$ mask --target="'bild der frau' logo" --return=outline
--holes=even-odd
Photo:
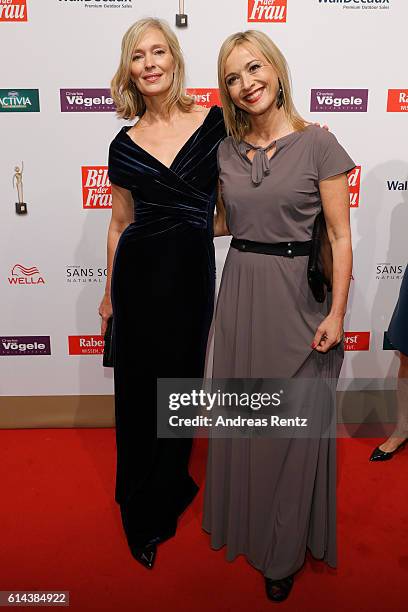
[[[248,0],[248,22],[286,22],[287,16],[287,0]]]
[[[60,89],[60,94],[61,112],[111,112],[115,111],[115,107],[109,88],[97,89],[88,89],[72,88],[70,89]]]
[[[287,8],[288,0],[248,0],[248,21],[250,22],[277,23],[286,21]]]
[[[21,21],[27,21],[27,4],[26,0],[0,0],[0,22],[8,21],[12,22]]]
[[[108,209],[112,207],[112,203],[111,184],[108,177],[108,168],[105,166],[82,166],[83,209]]]
[[[50,336],[0,336],[0,356],[14,356],[51,355]]]
[[[310,112],[367,112],[368,104],[368,89],[311,89],[311,95]]]
[[[39,89],[28,89],[20,90],[0,89],[0,112],[40,112]]]

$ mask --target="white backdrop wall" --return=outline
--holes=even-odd
[[[109,144],[123,123],[116,118],[108,99],[102,109],[81,100],[89,90],[107,89],[118,64],[121,38],[131,23],[144,16],[164,17],[174,26],[178,0],[0,0],[0,121],[1,249],[0,394],[6,396],[99,394],[112,393],[112,370],[102,368],[100,350],[98,305],[103,293],[109,208],[84,207],[82,174],[88,166],[103,178]],[[209,91],[216,86],[216,57],[224,37],[237,30],[258,28],[268,33],[285,54],[291,68],[296,105],[305,118],[327,124],[361,168],[359,203],[351,209],[354,253],[354,272],[345,329],[349,332],[348,350],[342,372],[343,388],[353,388],[353,379],[365,379],[364,385],[373,387],[396,375],[397,359],[393,350],[383,350],[383,336],[394,307],[407,258],[408,192],[407,128],[408,84],[406,49],[407,0],[257,0],[257,15],[278,17],[278,21],[248,22],[255,0],[185,0],[188,28],[177,29],[187,63],[187,87]],[[14,167],[24,162],[24,199],[28,205],[28,215],[15,214],[16,191],[12,184]],[[342,108],[334,106],[322,94],[351,98],[360,89],[368,90],[368,111],[355,111],[346,100]],[[81,336],[86,355],[70,355],[68,336]],[[216,239],[218,281],[229,240]],[[45,340],[37,338],[37,346],[30,350],[22,345],[33,344],[38,336],[50,338],[50,355],[37,354]],[[320,110],[311,113],[311,89],[319,90]],[[23,90],[39,90],[39,112],[33,112],[34,94]],[[98,201],[104,203],[109,185],[102,182]],[[71,339],[71,353],[79,346],[80,338]],[[95,92],[90,97],[108,97],[108,92]],[[60,95],[67,107],[62,113]],[[16,113],[19,103],[27,107]],[[26,10],[21,21],[18,10]],[[334,90],[352,90],[338,94]]]

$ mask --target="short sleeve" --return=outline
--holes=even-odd
[[[129,190],[131,189],[131,177],[128,163],[126,163],[126,158],[123,149],[119,140],[119,134],[111,143],[109,147],[108,162],[108,177],[111,183]]]
[[[322,128],[317,128],[315,145],[316,147],[315,156],[317,168],[317,175],[319,181],[329,178],[333,176],[351,171],[356,165],[355,163],[345,150],[339,143],[333,134]]]

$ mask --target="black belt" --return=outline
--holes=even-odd
[[[255,241],[233,238],[231,239],[231,247],[243,252],[251,252],[255,253],[287,257],[306,256],[310,254],[312,241],[299,242],[264,243]]]

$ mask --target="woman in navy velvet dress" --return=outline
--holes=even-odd
[[[157,544],[175,535],[178,517],[192,500],[199,489],[188,472],[191,439],[157,439],[156,434],[156,380],[161,377],[203,377],[207,341],[213,310],[215,283],[215,262],[213,242],[213,216],[217,193],[217,147],[226,134],[221,110],[214,106],[210,110],[195,106],[193,100],[184,94],[184,65],[177,39],[166,23],[159,20],[145,19],[134,24],[123,37],[120,66],[112,82],[112,92],[119,116],[126,119],[140,118],[135,125],[123,127],[111,143],[109,151],[109,177],[112,184],[112,217],[108,234],[108,277],[105,294],[100,307],[103,334],[108,319],[113,310],[115,366],[114,370],[117,464],[115,500],[120,504],[122,520],[129,546],[134,557],[149,569],[154,565]]]

